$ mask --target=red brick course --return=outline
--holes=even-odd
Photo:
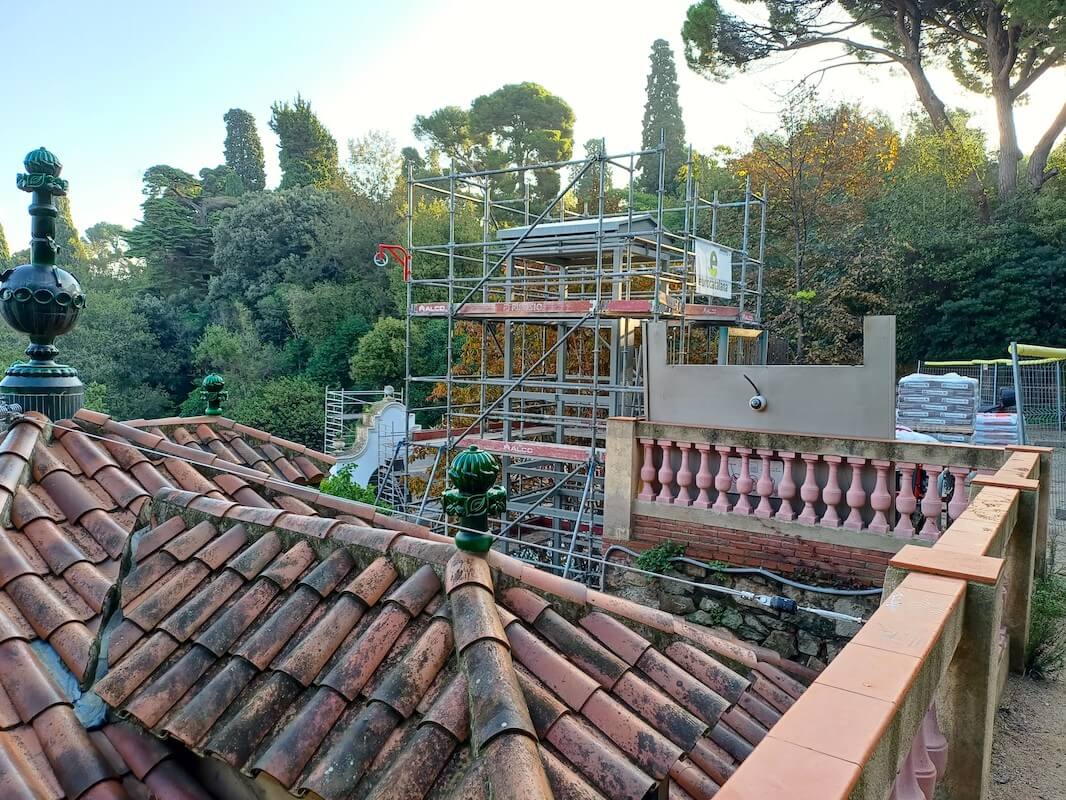
[[[799,571],[817,573],[834,579],[870,585],[882,585],[892,553],[807,540],[794,536],[741,531],[713,526],[638,515],[633,516],[633,540],[629,543],[635,549],[642,550],[664,542],[675,542],[686,546],[686,555],[703,560],[720,560],[732,566],[760,567],[786,575]]]

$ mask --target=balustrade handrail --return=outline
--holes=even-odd
[[[1050,451],[1015,447],[998,471],[981,480],[974,501],[930,548],[904,547],[890,563],[883,604],[721,789],[717,800],[743,800],[774,796],[773,787],[802,785],[819,774],[819,797],[825,800],[875,800],[942,796],[956,800],[986,797],[990,775],[991,730],[1006,662],[1015,672],[1021,667],[1027,642],[1028,612],[1035,570],[1039,572],[1047,508],[1043,499],[1050,476]],[[936,704],[947,706],[946,740],[938,725]]]
[[[636,435],[641,438],[668,439],[692,443],[704,443],[756,449],[769,449],[781,452],[800,452],[847,457],[860,457],[910,463],[935,463],[947,466],[966,466],[974,470],[996,470],[1007,460],[1007,453],[1003,447],[961,444],[909,442],[892,439],[861,438],[774,432],[755,429],[710,427],[639,419],[636,423]]]

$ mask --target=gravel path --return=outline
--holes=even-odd
[[[992,768],[993,784],[989,800],[1066,800],[1066,675],[1050,681],[1037,681],[1011,675],[1008,680],[997,716]]]

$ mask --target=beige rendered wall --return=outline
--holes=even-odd
[[[895,316],[865,317],[863,363],[856,366],[762,366],[668,365],[667,360],[667,323],[647,323],[645,341],[645,382],[647,418],[657,422],[680,423],[722,428],[740,428],[847,437],[894,438],[896,349]],[[750,409],[749,400],[754,393],[745,376],[751,378],[767,401],[767,409],[760,412]]]

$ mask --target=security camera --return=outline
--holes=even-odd
[[[757,393],[749,399],[749,406],[753,411],[760,412],[765,411],[768,405],[766,398],[761,394],[758,388],[750,378],[746,375],[743,376]]]

